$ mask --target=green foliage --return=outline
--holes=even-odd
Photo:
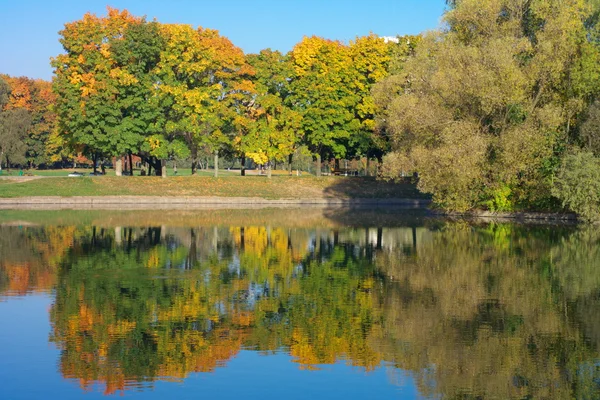
[[[379,129],[390,135],[392,151],[402,154],[394,159],[406,159],[420,175],[419,188],[433,195],[437,204],[445,209],[466,210],[483,204],[493,209],[529,208],[547,201],[550,197],[550,180],[585,103],[597,91],[598,75],[595,71],[598,51],[589,41],[584,22],[589,13],[582,0],[557,1],[537,0],[525,2],[518,0],[461,0],[454,3],[444,17],[444,30],[425,35],[412,56],[407,57],[402,68],[375,88],[376,102],[380,110]],[[392,168],[388,168],[388,175],[393,175]]]
[[[505,212],[514,210],[514,205],[511,199],[512,189],[508,186],[503,186],[491,192],[492,199],[485,202],[485,207],[491,211],[500,211]]]
[[[593,104],[591,104],[586,113],[584,121],[580,128],[579,138],[582,145],[586,150],[593,152],[596,156],[600,156],[600,101],[596,100]]]
[[[251,110],[245,115],[238,117],[237,123],[240,130],[244,133],[239,140],[239,150],[258,164],[264,164],[270,161],[284,161],[289,155],[294,153],[301,139],[299,130],[301,117],[299,113],[293,110],[287,101],[290,91],[290,78],[294,74],[289,58],[277,51],[263,50],[259,54],[247,56],[248,62],[254,69],[255,73],[252,80],[256,89]]]
[[[14,162],[23,164],[26,160],[25,156],[27,149],[26,141],[28,130],[31,124],[31,116],[29,112],[22,108],[0,111],[0,164],[5,161],[8,164]]]
[[[58,97],[56,108],[58,116],[58,132],[64,143],[74,149],[89,154],[96,152],[109,156],[120,156],[129,152],[137,153],[146,132],[150,131],[150,124],[156,117],[156,113],[149,112],[151,92],[154,81],[141,72],[146,66],[152,63],[152,55],[147,52],[148,45],[156,42],[143,36],[152,36],[153,25],[128,13],[109,8],[107,17],[100,18],[87,13],[82,20],[66,24],[61,34],[65,53],[58,56],[51,62],[55,69],[54,90]],[[148,28],[133,28],[134,24]]]
[[[589,152],[578,152],[576,153],[567,155],[564,159],[563,163],[556,176],[552,190],[552,194],[561,200],[563,206],[568,208],[575,212],[583,219],[587,221],[600,221],[600,160]]]
[[[10,94],[10,87],[6,81],[1,77],[0,78],[0,112],[8,102]]]
[[[349,55],[349,48],[340,42],[331,41],[316,37],[306,37],[295,46],[291,53],[291,57],[295,72],[294,79],[291,85],[292,94],[290,100],[294,110],[301,114],[302,118],[301,128],[304,132],[306,143],[315,155],[341,158],[346,156],[348,152],[347,142],[351,136],[357,133],[361,124],[354,111],[360,98],[352,88],[356,81],[358,72],[351,67],[351,59]]]

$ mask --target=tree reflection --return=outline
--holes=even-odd
[[[182,379],[192,372],[209,372],[225,364],[243,348],[269,353],[285,350],[302,369],[317,369],[322,365],[343,361],[368,371],[387,365],[412,372],[423,396],[451,398],[595,398],[599,396],[598,349],[600,342],[600,234],[596,230],[432,221],[426,226],[383,228],[302,228],[253,226],[177,228],[161,227],[144,228],[54,227],[25,229],[12,236],[11,246],[31,249],[0,261],[3,290],[23,293],[35,286],[56,287],[56,299],[51,311],[52,340],[61,350],[60,370],[65,377],[78,380],[84,389],[100,382],[108,394],[159,379]],[[15,263],[39,265],[39,270],[26,268],[29,284],[13,272]],[[39,278],[46,269],[52,278]]]

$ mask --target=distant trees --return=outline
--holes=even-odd
[[[26,151],[27,149],[26,144],[27,132],[31,124],[31,117],[29,112],[23,107],[12,107],[15,105],[11,102],[12,90],[8,83],[0,76],[0,172],[2,169],[2,163],[6,163],[7,169],[10,169],[11,161],[21,163],[25,162]]]
[[[214,153],[216,167],[219,154],[270,166],[274,162],[291,161],[290,157],[301,149],[314,155],[318,161],[317,174],[323,157],[343,157],[377,154],[370,148],[380,146],[370,136],[374,128],[374,103],[370,94],[371,86],[386,76],[392,46],[373,34],[348,45],[315,37],[303,39],[288,56],[269,50],[247,56],[217,31],[178,24],[162,24],[134,16],[127,12],[109,8],[105,17],[86,14],[81,20],[66,24],[61,39],[65,52],[52,61],[56,76],[53,86],[57,96],[56,109],[58,115],[57,142],[92,157],[120,157],[135,154],[159,172],[164,170],[165,160],[172,158],[190,158],[193,174],[197,169],[200,154]]]

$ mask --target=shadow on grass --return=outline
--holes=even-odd
[[[430,196],[422,193],[418,190],[415,184],[408,182],[397,183],[381,181],[373,177],[337,177],[332,179],[332,183],[325,188],[324,193],[326,197],[343,199],[360,198],[403,199],[430,199]]]

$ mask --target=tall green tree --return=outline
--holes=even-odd
[[[113,90],[115,94],[113,106],[120,111],[115,129],[120,132],[120,137],[123,147],[121,151],[126,154],[138,154],[154,166],[157,175],[166,176],[165,160],[173,155],[181,156],[181,145],[173,145],[172,138],[166,137],[162,128],[157,122],[161,115],[161,109],[157,97],[159,80],[157,70],[165,43],[158,23],[141,20],[137,23],[130,24],[124,29],[122,37],[109,41],[112,64],[111,77],[115,78]]]
[[[433,194],[435,202],[445,209],[464,210],[481,206],[493,209],[513,209],[517,207],[544,207],[550,200],[551,176],[558,166],[576,117],[585,103],[585,80],[577,75],[582,53],[589,44],[585,23],[590,11],[582,0],[559,1],[555,0],[460,0],[444,17],[445,29],[426,35],[418,47],[415,56],[406,63],[403,71],[389,78],[380,87],[378,103],[381,107],[381,124],[391,137],[396,156],[405,168],[419,171],[419,188]]]
[[[54,90],[58,97],[56,108],[58,116],[58,135],[63,135],[67,144],[86,154],[100,153],[110,157],[117,157],[117,175],[121,174],[120,157],[130,152],[136,152],[143,141],[143,119],[138,119],[139,115],[128,115],[140,101],[130,99],[127,92],[136,90],[140,85],[139,79],[122,66],[124,59],[117,60],[121,54],[112,50],[119,47],[116,43],[123,41],[131,42],[125,36],[129,26],[135,24],[144,24],[145,20],[133,16],[126,11],[120,11],[109,7],[107,17],[98,17],[88,13],[81,20],[66,24],[60,40],[65,52],[53,59],[52,64],[55,69]]]

